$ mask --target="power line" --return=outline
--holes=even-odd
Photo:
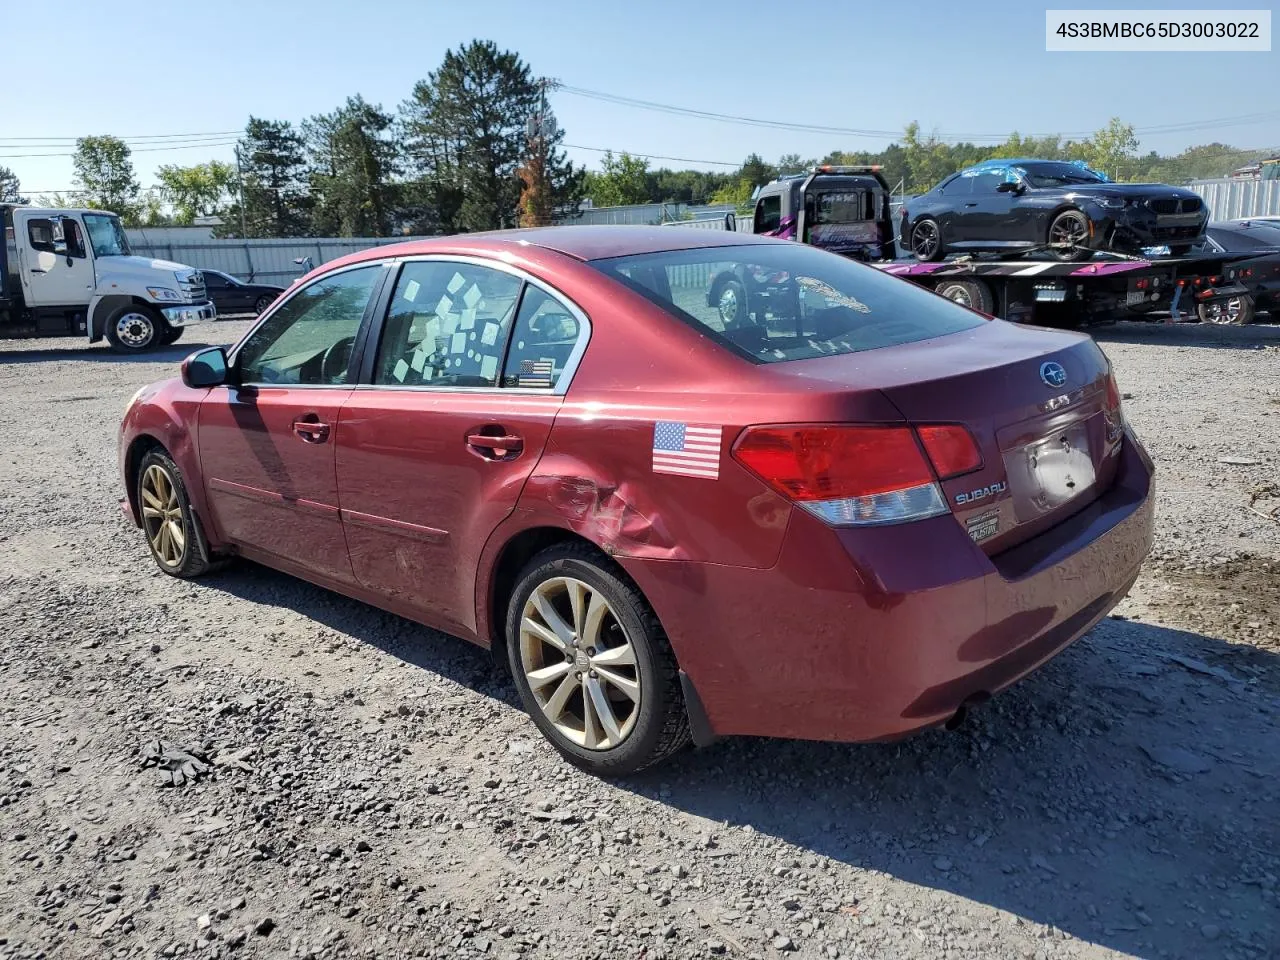
[[[568,94],[609,103],[669,114],[689,116],[723,122],[802,132],[821,133],[895,140],[903,136],[903,130],[884,130],[851,128],[749,117],[660,103],[562,84],[558,89]],[[1177,132],[1189,132],[1256,123],[1280,117],[1280,109],[1258,113],[1196,121],[1185,121],[1169,124],[1134,129],[1134,133],[1153,134]],[[1005,141],[1011,134],[1007,133],[953,133],[948,135],[952,140],[967,141]],[[1090,136],[1096,131],[1060,131],[1055,133],[1022,136],[1043,138],[1056,136],[1069,138]]]
[[[619,150],[564,143],[563,147],[600,153],[628,154],[628,156],[646,159],[655,159],[689,163],[696,163],[723,166],[737,168],[741,166],[740,162],[717,161],[641,153],[624,150]]]
[[[238,140],[223,140],[214,142],[181,144],[131,149],[131,153],[161,152],[178,150],[204,148],[210,149],[234,145]],[[0,154],[0,159],[28,158],[68,157],[77,155],[75,151],[70,152],[11,154]]]
[[[127,141],[148,141],[174,139],[185,139],[201,137],[213,137],[238,136],[243,134],[244,130],[229,130],[188,133],[152,134],[140,135],[116,136],[116,139]],[[0,143],[11,141],[65,141],[73,143],[84,137],[69,137],[52,135],[23,137],[7,136],[0,136]]]

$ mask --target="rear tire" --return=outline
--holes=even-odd
[[[561,544],[538,553],[523,570],[507,607],[506,630],[509,665],[523,704],[540,731],[567,760],[594,775],[627,776],[662,761],[689,744],[691,737],[676,661],[663,628],[642,594],[611,561],[586,544]]]
[[[936,221],[931,218],[922,218],[912,227],[909,244],[912,253],[915,258],[923,262],[935,262],[944,258],[945,248],[940,227]]]
[[[135,493],[140,517],[151,555],[163,573],[182,579],[194,578],[221,568],[226,563],[213,556],[198,517],[194,514],[182,473],[166,451],[157,448],[146,453],[139,464],[135,480]]]
[[[120,308],[107,319],[105,327],[106,337],[112,349],[119,353],[132,354],[142,353],[152,349],[164,342],[163,338],[169,325],[155,309],[143,305],[131,304]]]
[[[256,300],[254,307],[254,311],[255,315],[261,315],[273,303],[276,298],[269,295],[263,295]]]
[[[1246,325],[1253,321],[1255,314],[1255,307],[1252,297],[1242,296],[1197,305],[1197,311],[1201,322],[1219,325]]]
[[[988,284],[978,280],[945,280],[934,289],[940,295],[986,315],[993,315],[994,297]]]

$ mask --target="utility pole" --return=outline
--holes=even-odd
[[[243,187],[243,173],[239,143],[236,143],[234,150],[235,154],[237,171],[237,186],[242,230],[241,239],[247,239],[247,225],[244,196]]]
[[[549,157],[548,140],[556,134],[556,123],[548,108],[546,91],[556,82],[545,77],[538,80],[539,94],[538,104],[527,123],[528,158],[526,162],[526,194],[529,204],[524,213],[533,226],[546,226],[551,224],[552,217],[551,188],[547,167]]]

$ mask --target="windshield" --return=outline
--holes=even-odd
[[[1084,184],[1101,184],[1110,182],[1105,176],[1080,165],[1064,162],[1049,162],[1015,167],[1033,187],[1057,187]]]
[[[845,223],[867,219],[874,217],[871,200],[872,194],[864,192],[839,192],[818,194],[814,218],[816,223]]]
[[[703,333],[752,362],[765,363],[847,354],[924,340],[970,329],[985,322],[982,316],[911,283],[840,256],[797,244],[755,244],[657,253],[593,261],[590,266],[627,285]]]
[[[84,214],[84,220],[95,257],[120,256],[131,255],[127,237],[118,217],[107,214]]]

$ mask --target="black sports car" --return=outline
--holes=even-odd
[[[1169,246],[1171,255],[1183,255],[1202,237],[1209,214],[1200,196],[1189,190],[1161,184],[1118,184],[1076,162],[1012,159],[985,161],[946,178],[932,190],[907,202],[902,209],[900,240],[919,260],[937,260],[949,253],[987,251],[1018,253],[1039,248],[1059,260],[1089,259],[1097,250],[1110,250],[1135,253],[1146,247]]]
[[[274,301],[285,288],[268,284],[250,284],[216,270],[201,268],[209,298],[213,301],[219,316],[230,314],[260,314]]]

